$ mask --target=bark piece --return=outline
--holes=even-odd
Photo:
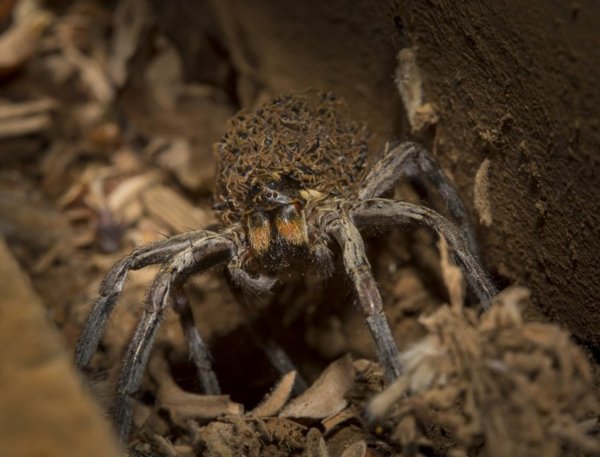
[[[108,457],[121,455],[109,427],[99,409],[84,392],[71,362],[71,356],[65,347],[58,332],[48,320],[45,309],[33,290],[29,280],[12,257],[4,241],[0,239],[0,349],[0,362],[2,369],[0,380],[0,439],[2,445],[2,455],[13,457],[45,456],[49,457],[84,456]]]

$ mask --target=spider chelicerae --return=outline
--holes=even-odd
[[[218,171],[214,195],[214,206],[222,221],[221,229],[214,231],[200,230],[182,234],[137,249],[114,265],[101,284],[99,297],[92,308],[76,346],[76,364],[83,371],[96,351],[105,326],[123,288],[128,271],[156,264],[162,265],[149,290],[142,314],[126,351],[118,380],[112,414],[120,437],[125,440],[129,433],[134,395],[137,391],[165,310],[170,304],[178,311],[203,390],[209,394],[221,393],[208,351],[194,324],[191,309],[186,301],[177,299],[179,288],[192,275],[220,266],[234,285],[247,293],[256,294],[270,290],[282,273],[305,268],[312,263],[323,276],[331,275],[338,258],[352,284],[356,298],[375,343],[377,354],[389,382],[402,373],[398,350],[383,310],[382,300],[371,271],[361,234],[363,229],[421,224],[429,227],[445,238],[473,290],[484,307],[496,293],[477,259],[476,241],[462,201],[430,154],[419,144],[407,142],[386,146],[383,156],[373,167],[368,166],[368,133],[362,125],[349,120],[343,102],[330,94],[280,96],[251,111],[242,111],[230,120],[227,131],[215,148]],[[415,180],[438,192],[455,224],[428,207],[384,198],[402,178]]]

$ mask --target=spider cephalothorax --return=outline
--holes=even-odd
[[[266,175],[259,175],[252,179],[250,190],[247,195],[246,205],[247,209],[243,217],[243,223],[252,253],[264,271],[275,274],[283,269],[296,259],[310,255],[309,241],[305,209],[307,200],[302,194],[306,194],[300,183],[287,174],[282,175],[274,173]]]
[[[201,384],[207,393],[218,394],[220,390],[208,353],[196,328],[187,302],[173,297],[189,277],[213,267],[222,267],[236,286],[249,293],[259,293],[271,289],[280,274],[291,269],[302,269],[313,263],[325,276],[334,266],[333,257],[337,256],[352,284],[356,298],[375,343],[378,357],[390,382],[402,372],[397,348],[383,310],[382,301],[371,271],[359,230],[417,224],[428,226],[446,239],[472,288],[485,306],[496,292],[477,261],[475,240],[463,203],[429,153],[418,144],[409,142],[386,146],[383,156],[371,167],[367,167],[368,134],[362,125],[349,120],[342,102],[330,94],[309,96],[289,95],[276,98],[251,111],[240,113],[230,121],[227,132],[215,148],[218,167],[214,198],[216,210],[220,213],[223,225],[217,232],[203,230],[181,234],[136,250],[116,264],[107,275],[77,344],[76,363],[82,369],[86,367],[97,348],[103,329],[123,287],[128,271],[154,264],[164,265],[150,287],[146,305],[127,350],[118,383],[113,415],[121,437],[127,438],[132,415],[132,396],[136,393],[165,309],[171,304],[179,314]],[[402,178],[421,181],[427,189],[437,191],[454,223],[427,207],[384,198]],[[284,373],[292,364],[279,357],[275,362]]]

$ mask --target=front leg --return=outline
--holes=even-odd
[[[413,142],[404,142],[392,146],[386,145],[386,154],[374,167],[366,178],[358,197],[362,200],[380,197],[392,189],[401,179],[407,178],[422,184],[427,189],[430,185],[438,192],[451,216],[458,224],[465,235],[471,252],[477,256],[478,249],[474,232],[465,206],[460,197],[433,156],[423,146]]]
[[[342,250],[345,270],[353,283],[360,306],[376,346],[378,358],[384,369],[386,381],[391,382],[398,378],[402,372],[398,349],[393,337],[389,324],[383,310],[382,300],[371,271],[370,265],[367,258],[363,241],[358,230],[348,218],[342,216],[338,216],[327,222],[325,226],[325,231],[338,242]]]
[[[163,317],[164,311],[172,297],[173,292],[191,275],[228,261],[235,253],[235,246],[229,239],[216,234],[212,234],[191,244],[180,252],[174,255],[155,278],[149,291],[145,307],[125,353],[122,369],[117,382],[117,391],[113,406],[112,413],[119,436],[124,443],[128,439],[132,416],[133,396],[139,388],[147,361]],[[212,371],[210,366],[204,368]]]
[[[187,297],[182,288],[173,295],[173,306],[178,315],[188,346],[190,356],[196,367],[199,381],[202,387],[202,392],[207,395],[221,395],[221,390],[218,380],[212,366],[212,359],[208,347],[204,342],[199,331],[195,324],[194,316]]]
[[[385,199],[371,199],[359,203],[350,210],[350,216],[352,220],[359,228],[401,226],[415,224],[419,224],[427,226],[446,239],[451,250],[459,262],[471,287],[478,297],[484,309],[490,307],[493,297],[497,294],[497,290],[487,275],[467,240],[467,236],[460,228],[438,213],[426,207],[405,202],[401,202]]]
[[[172,237],[137,249],[113,266],[102,282],[100,289],[100,296],[95,302],[82,330],[76,345],[75,354],[75,364],[81,371],[86,368],[97,348],[108,319],[123,289],[127,275],[130,270],[137,270],[150,265],[163,263],[177,253],[185,249],[197,241],[209,236],[211,232],[201,230]]]

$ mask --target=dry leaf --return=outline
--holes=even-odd
[[[292,392],[297,375],[297,371],[293,371],[286,374],[280,381],[270,394],[255,408],[246,415],[256,417],[267,417],[276,415],[283,407],[288,400]]]
[[[306,418],[317,419],[323,419],[334,415],[346,407],[347,402],[344,397],[346,393],[352,386],[354,382],[354,368],[350,356],[345,356],[332,363],[321,375],[302,395],[291,401],[289,405],[284,408],[278,416],[283,417]]]
[[[171,376],[169,366],[162,353],[158,352],[153,356],[149,365],[149,369],[151,374],[158,384],[157,401],[159,406],[169,411],[173,420],[178,424],[183,426],[188,419],[195,418],[200,418],[209,419],[218,417],[222,415],[241,415],[243,412],[243,405],[231,401],[229,396],[200,395],[184,391],[177,385]]]
[[[351,445],[342,453],[341,457],[365,457],[367,453],[367,446],[365,441],[360,441],[356,442]]]
[[[386,417],[395,425],[391,438],[403,447],[428,440],[438,446],[451,447],[452,454],[465,454],[476,445],[487,456],[519,456],[540,455],[556,457],[600,453],[598,438],[577,425],[584,419],[598,413],[600,408],[594,394],[590,368],[583,353],[571,342],[567,333],[556,325],[523,322],[519,308],[521,302],[528,299],[528,290],[521,288],[510,288],[497,296],[492,306],[478,321],[457,310],[445,306],[429,317],[420,319],[430,334],[422,341],[401,354],[406,373],[389,388],[371,401],[367,411],[375,419]]]

